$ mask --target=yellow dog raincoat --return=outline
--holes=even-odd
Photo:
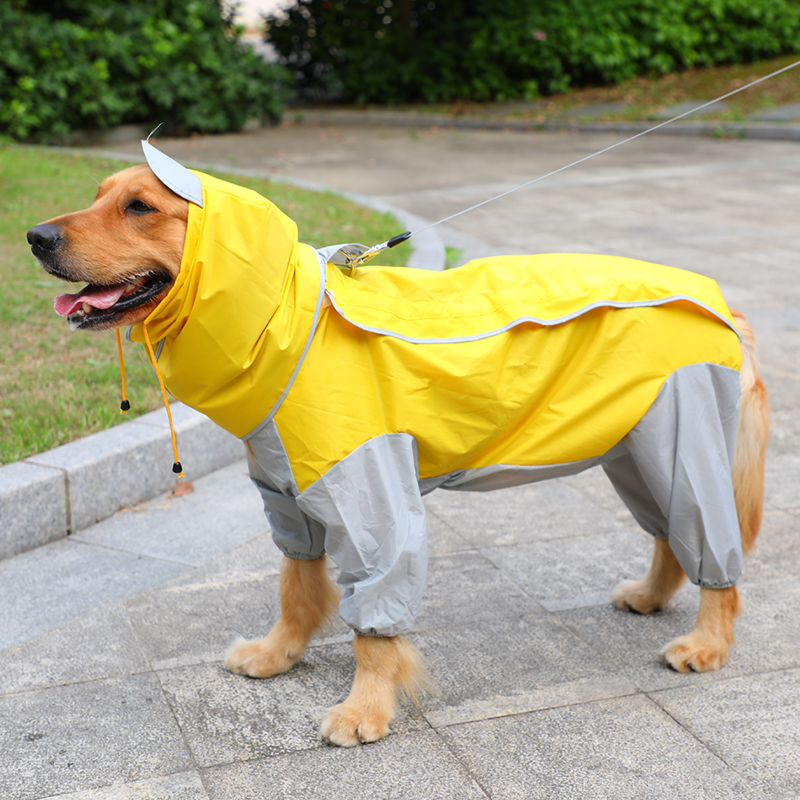
[[[692,273],[616,257],[563,254],[482,259],[447,273],[368,266],[349,276],[331,263],[338,247],[318,251],[298,242],[296,225],[268,200],[253,192],[179,166],[145,142],[147,158],[160,180],[191,201],[181,271],[172,289],[145,322],[151,340],[158,341],[157,362],[169,392],[249,443],[251,476],[261,492],[276,544],[291,558],[316,558],[327,552],[341,570],[341,615],[350,626],[365,634],[393,635],[409,628],[418,613],[426,572],[426,524],[422,496],[435,488],[485,490],[569,474],[601,463],[639,523],[654,536],[665,537],[691,580],[712,588],[733,585],[741,570],[741,545],[730,477],[739,390],[740,347],[733,321],[714,281]],[[135,342],[143,339],[141,324],[128,333]]]

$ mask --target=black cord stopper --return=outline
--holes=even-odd
[[[387,248],[392,248],[400,244],[410,238],[412,234],[410,230],[389,239],[387,243]]]

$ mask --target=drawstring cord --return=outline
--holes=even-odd
[[[170,428],[173,452],[175,461],[171,470],[183,479],[184,476],[183,469],[178,456],[176,438],[173,421],[165,387],[157,364],[157,360],[150,341],[146,326],[143,322],[142,326],[146,346],[161,389],[164,404],[167,414]]]
[[[127,394],[124,364],[121,337],[119,329],[117,327],[116,333],[119,361],[121,374],[122,394],[122,400],[120,406],[120,413],[125,413],[130,410],[130,403],[127,398]]]

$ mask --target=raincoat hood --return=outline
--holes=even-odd
[[[321,290],[320,265],[314,249],[298,243],[297,225],[271,202],[255,192],[199,172],[190,171],[200,181],[202,206],[190,201],[183,256],[178,277],[167,295],[144,322],[151,340],[159,343],[158,365],[167,387],[174,396],[207,415],[222,427],[241,438],[266,418],[290,381],[312,329]],[[135,342],[145,341],[142,322],[130,328],[128,337]]]

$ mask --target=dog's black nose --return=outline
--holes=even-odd
[[[45,251],[53,250],[58,244],[60,240],[60,233],[57,226],[48,224],[39,224],[30,229],[27,233],[27,240],[31,247]]]

